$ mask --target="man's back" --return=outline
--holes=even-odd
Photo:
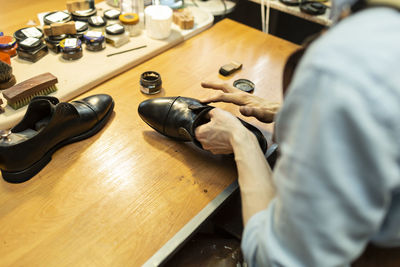
[[[303,58],[296,72],[276,122],[276,135],[282,155],[275,168],[274,175],[277,191],[277,196],[268,209],[253,216],[246,226],[242,248],[251,258],[250,262],[261,265],[284,266],[345,266],[357,257],[369,241],[375,241],[383,245],[394,246],[400,245],[400,159],[400,38],[400,12],[389,8],[372,8],[360,12],[340,22],[312,45]]]

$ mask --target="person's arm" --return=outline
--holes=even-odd
[[[236,162],[238,171],[238,179],[241,191],[242,201],[243,218],[245,223],[256,213],[266,208],[273,197],[274,193],[274,188],[271,180],[272,172],[261,150],[258,142],[254,134],[244,127],[237,118],[228,112],[215,108],[209,112],[210,119],[209,123],[200,126],[195,130],[197,140],[202,143],[203,148],[209,150],[215,154],[226,154],[234,152]]]
[[[241,195],[243,220],[244,224],[255,214],[267,208],[270,202],[273,198],[275,194],[275,189],[272,180],[272,171],[265,158],[254,135],[248,131],[238,134],[233,133],[231,140],[231,144],[233,148],[238,174],[238,181],[240,188]]]

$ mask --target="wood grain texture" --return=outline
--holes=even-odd
[[[22,184],[10,184],[0,180],[0,266],[139,266],[149,258],[206,205],[236,179],[235,163],[231,157],[214,156],[190,144],[173,141],[155,132],[140,119],[137,113],[137,105],[150,97],[140,93],[139,82],[140,74],[145,71],[154,70],[161,74],[163,82],[163,92],[152,97],[179,95],[198,98],[213,93],[200,87],[200,82],[206,80],[232,82],[239,78],[248,78],[256,84],[255,94],[274,101],[281,101],[280,91],[283,65],[286,57],[295,49],[295,45],[229,20],[223,20],[205,32],[105,82],[78,98],[98,93],[111,94],[115,101],[115,111],[110,121],[101,132],[89,139],[66,146],[55,153],[51,162],[37,175],[29,181]],[[0,25],[15,30],[36,13],[62,6],[62,1],[27,1],[18,0],[7,2],[0,18]],[[218,74],[219,67],[235,59],[243,64],[243,69],[226,79]],[[245,119],[262,128],[268,134],[272,129],[272,125],[266,126],[251,120]],[[218,105],[238,114],[237,107],[228,104]]]

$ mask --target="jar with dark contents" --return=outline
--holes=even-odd
[[[16,31],[14,34],[14,38],[19,42],[29,37],[35,37],[33,38],[43,39],[44,35],[42,30],[36,27],[26,27]]]
[[[82,57],[83,53],[82,52],[82,42],[80,39],[76,38],[67,38],[62,40],[59,44],[62,52],[62,57],[67,60],[76,60]]]
[[[66,34],[61,34],[63,35],[50,36],[46,37],[45,40],[46,44],[50,50],[57,54],[61,52],[60,46],[59,45],[60,41],[68,37],[67,36]]]
[[[88,31],[88,32],[84,34],[84,40],[86,45],[86,49],[90,51],[100,51],[104,49],[105,49],[105,36],[101,33],[103,32],[95,31]]]
[[[45,15],[43,19],[44,23],[47,25],[49,25],[53,23],[64,23],[72,20],[72,16],[67,12],[61,11],[54,11],[56,12],[51,12]]]
[[[18,57],[20,58],[31,62],[35,62],[42,58],[46,55],[48,54],[48,47],[44,44],[42,40],[37,38],[31,37],[29,37],[18,43],[20,44],[19,45],[17,49]]]
[[[17,55],[17,52],[18,44],[15,38],[11,36],[9,36],[3,35],[5,36],[0,36],[0,52],[7,54],[11,57],[13,57]]]
[[[106,25],[106,20],[101,16],[93,16],[88,19],[88,22],[90,30],[95,31],[99,31],[104,32],[104,28]]]
[[[119,22],[119,17],[121,14],[122,13],[118,10],[114,9],[110,9],[105,11],[104,12],[104,16],[107,21],[107,25],[115,24],[115,23]]]
[[[115,47],[119,47],[129,42],[130,41],[129,36],[125,31],[125,29],[121,24],[117,23],[113,24],[106,27],[106,33],[105,38],[106,36],[106,42],[109,43]]]
[[[83,10],[74,11],[71,13],[73,21],[79,21],[88,22],[89,18],[96,15],[97,13],[97,9],[95,8],[91,9]]]

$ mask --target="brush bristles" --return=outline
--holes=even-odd
[[[6,63],[2,61],[0,61],[0,83],[2,83],[6,82],[10,80],[12,76],[12,67]]]
[[[8,103],[12,108],[16,110],[24,106],[29,104],[32,99],[33,98],[37,96],[46,95],[47,95],[54,92],[58,90],[57,86],[55,85],[53,85],[49,87],[35,93],[27,97],[16,101],[12,103],[11,104],[8,100]]]

